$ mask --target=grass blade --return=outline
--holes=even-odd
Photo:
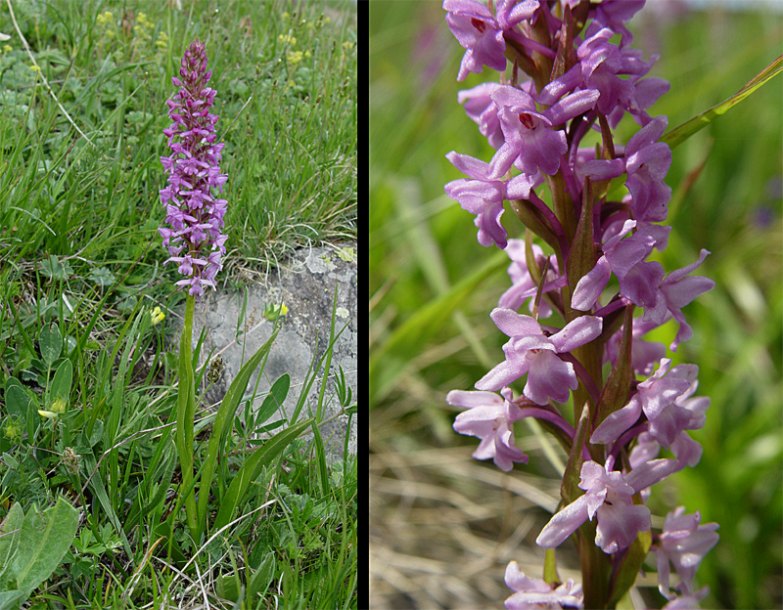
[[[220,503],[220,508],[213,527],[216,531],[230,522],[237,507],[246,493],[250,483],[258,477],[261,468],[275,458],[294,440],[302,434],[305,430],[311,426],[313,419],[309,418],[284,430],[270,439],[260,448],[253,452],[234,477],[225,496]]]
[[[754,93],[775,76],[783,72],[783,54],[777,58],[751,80],[735,94],[722,102],[713,106],[707,110],[676,127],[668,131],[661,139],[673,149],[706,126]]]

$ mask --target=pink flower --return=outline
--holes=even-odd
[[[171,82],[180,89],[167,103],[173,124],[163,132],[167,136],[172,155],[160,159],[168,176],[168,185],[160,191],[160,198],[166,209],[168,227],[160,227],[159,232],[171,256],[166,262],[178,263],[178,271],[187,278],[179,281],[175,285],[188,289],[191,295],[200,296],[206,286],[215,288],[215,276],[222,267],[221,255],[225,254],[225,237],[222,231],[227,201],[216,196],[223,188],[228,176],[219,172],[223,143],[216,143],[215,124],[219,118],[208,111],[213,106],[216,91],[206,86],[212,75],[207,69],[207,57],[203,43],[196,41],[187,48],[181,63],[179,78],[174,77]]]
[[[503,398],[492,392],[455,390],[448,393],[447,402],[451,405],[469,409],[458,415],[453,425],[455,432],[480,438],[481,442],[472,456],[477,459],[492,459],[499,468],[507,472],[511,470],[514,462],[527,463],[528,457],[514,445],[513,422],[523,417],[520,408],[513,403],[511,390],[505,387],[502,392]]]
[[[544,111],[539,111],[534,98],[529,93],[509,85],[500,85],[489,94],[498,109],[498,116],[505,141],[497,151],[490,164],[492,168],[491,178],[500,178],[514,165],[524,173],[531,175],[541,172],[552,175],[558,171],[561,157],[568,149],[564,132],[553,128],[587,111],[593,107],[599,95],[597,91],[580,91],[567,96]]]
[[[505,583],[514,593],[505,602],[505,609],[510,610],[559,610],[563,608],[582,608],[584,603],[581,584],[575,584],[571,579],[557,586],[551,585],[542,580],[526,576],[519,568],[518,563],[512,560],[507,567],[505,574]]]
[[[686,595],[693,595],[693,580],[697,567],[706,553],[717,544],[719,537],[716,532],[719,524],[713,523],[699,525],[701,515],[697,512],[686,516],[683,507],[679,507],[673,512],[668,514],[665,520],[663,530],[657,538],[657,542],[654,548],[657,558],[657,564],[660,592],[670,600],[676,599],[670,590],[669,578],[671,564],[680,578],[679,591]],[[671,606],[684,608],[685,606]]]
[[[528,377],[523,394],[533,402],[544,406],[551,399],[561,402],[568,400],[569,390],[577,389],[578,383],[573,365],[559,358],[557,354],[566,353],[595,339],[601,333],[602,319],[586,315],[575,319],[558,332],[549,336],[545,335],[537,320],[531,317],[519,314],[509,309],[497,308],[492,311],[491,317],[499,329],[511,338],[503,348],[507,360],[494,368],[475,384],[477,389],[495,391],[508,385],[527,373]]]
[[[464,80],[469,72],[480,73],[485,65],[499,71],[504,71],[506,66],[504,32],[523,20],[531,17],[539,7],[539,0],[525,0],[521,2],[514,0],[499,0],[496,16],[491,13],[486,4],[476,0],[444,0],[443,9],[447,11],[446,20],[449,27],[461,46],[466,49],[458,75],[458,80]]]
[[[582,464],[580,486],[586,493],[554,515],[538,536],[536,543],[540,546],[550,548],[557,547],[587,520],[597,518],[596,543],[605,553],[611,554],[628,547],[640,532],[650,529],[650,513],[648,507],[634,504],[632,498],[635,492],[634,488],[626,482],[624,475],[618,471],[608,470],[592,460]]]
[[[663,358],[657,371],[648,379],[638,384],[636,391],[627,405],[607,416],[594,431],[591,437],[591,443],[611,443],[633,425],[643,412],[649,423],[649,432],[652,438],[670,448],[684,430],[698,429],[704,425],[704,413],[709,404],[707,397],[691,398],[697,387],[698,366],[686,364],[669,369],[672,360]]]

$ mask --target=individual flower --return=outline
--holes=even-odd
[[[651,222],[666,220],[667,206],[671,196],[671,189],[663,182],[671,163],[671,151],[668,145],[659,140],[667,125],[666,117],[657,117],[642,128],[629,140],[625,148],[625,168],[628,175],[626,185],[631,195],[631,206],[635,220]]]
[[[665,247],[670,227],[663,227],[646,223],[641,225],[632,219],[621,222],[611,223],[604,232],[602,249],[603,253],[592,270],[582,277],[576,285],[572,299],[572,307],[581,311],[588,311],[594,306],[608,282],[612,273],[618,278],[620,285],[620,294],[639,306],[654,306],[656,299],[655,287],[658,283],[649,284],[651,270],[647,268],[654,263],[643,262],[654,248],[661,250]]]
[[[489,169],[486,163],[468,156],[451,152],[446,156],[459,170],[468,175],[468,179],[459,179],[448,183],[445,187],[447,195],[459,202],[462,208],[476,216],[474,223],[478,229],[478,240],[481,245],[488,247],[494,244],[505,249],[507,242],[507,233],[500,221],[504,211],[503,203],[506,192],[505,184],[499,180],[488,180]]]
[[[533,96],[524,90],[508,85],[501,85],[493,90],[490,97],[498,109],[498,118],[505,142],[498,149],[490,164],[492,168],[491,177],[498,178],[506,174],[513,165],[526,174],[533,175],[540,171],[550,175],[556,174],[560,166],[561,157],[568,149],[565,133],[555,127],[585,112],[593,107],[599,96],[598,92],[593,90],[576,92],[565,97],[546,110],[540,111]]]
[[[650,377],[638,385],[628,404],[607,416],[594,431],[591,437],[591,443],[611,443],[635,423],[643,412],[649,422],[649,432],[652,437],[666,447],[670,447],[684,430],[697,429],[703,426],[705,418],[704,414],[709,404],[709,399],[705,397],[691,398],[696,389],[698,369],[697,365],[687,364],[679,365],[670,369],[671,360],[663,357],[657,371]]]
[[[610,554],[626,548],[635,540],[639,532],[650,529],[650,513],[647,507],[633,503],[633,496],[637,491],[626,481],[622,472],[611,470],[593,461],[587,461],[582,466],[579,487],[586,492],[554,515],[541,532],[536,541],[539,546],[550,548],[557,547],[586,521],[596,517],[597,525],[595,542],[605,553]]]
[[[526,576],[520,569],[516,561],[511,561],[507,567],[505,574],[505,583],[514,593],[505,602],[505,609],[510,610],[559,610],[563,608],[583,608],[583,596],[581,584],[575,584],[571,579],[556,586],[548,584],[543,580]]]
[[[657,78],[643,78],[651,68],[654,61],[644,62],[639,51],[616,45],[609,41],[616,35],[614,30],[602,26],[596,21],[588,27],[585,38],[576,51],[577,63],[563,75],[547,84],[542,90],[538,101],[544,104],[552,104],[565,94],[578,89],[592,89],[601,93],[595,108],[607,117],[611,126],[615,126],[627,111],[643,125],[650,120],[645,110],[670,87],[667,82]]]
[[[166,210],[168,227],[161,227],[159,231],[171,256],[166,262],[178,263],[178,271],[186,278],[177,282],[177,286],[188,288],[191,295],[200,296],[206,286],[215,288],[215,276],[222,267],[221,257],[225,252],[226,237],[222,231],[227,202],[215,195],[222,190],[228,177],[219,170],[223,144],[217,143],[215,127],[218,117],[210,112],[216,91],[206,86],[212,75],[207,69],[207,57],[203,43],[195,40],[186,51],[181,63],[180,76],[171,80],[180,90],[167,102],[172,125],[163,132],[167,136],[172,155],[160,159],[169,176],[167,186],[159,192]]]
[[[461,434],[478,437],[482,441],[472,455],[477,459],[492,459],[499,468],[507,472],[513,468],[513,463],[527,463],[527,456],[514,445],[513,422],[523,417],[520,407],[513,402],[513,397],[510,389],[504,388],[500,396],[492,392],[455,390],[448,393],[447,402],[451,405],[468,409],[459,414],[454,423],[454,430]]]
[[[683,507],[679,507],[674,511],[668,514],[665,520],[663,530],[659,536],[653,549],[657,557],[657,566],[660,592],[670,600],[675,598],[669,588],[670,566],[674,568],[680,579],[678,587],[680,593],[693,596],[693,580],[697,567],[706,553],[717,543],[719,536],[716,532],[719,524],[713,523],[699,525],[700,513],[685,514]],[[685,609],[685,605],[671,606]]]
[[[462,208],[476,215],[474,223],[478,229],[478,240],[481,245],[488,247],[494,245],[504,249],[507,244],[507,233],[501,222],[501,217],[504,211],[503,203],[505,199],[526,199],[530,197],[532,189],[542,182],[541,174],[530,175],[522,173],[506,182],[491,177],[492,169],[488,164],[467,155],[462,155],[452,151],[445,156],[455,167],[468,176],[468,179],[459,179],[446,184],[445,189],[447,195],[459,202]]]
[[[539,7],[539,0],[498,0],[496,16],[492,13],[485,3],[475,0],[444,0],[443,9],[447,11],[446,20],[449,27],[461,46],[466,49],[459,71],[458,80],[464,80],[469,72],[480,73],[485,65],[499,71],[504,71],[506,66],[504,32],[523,20],[531,17]]]
[[[497,83],[483,83],[471,89],[460,91],[458,95],[458,103],[463,104],[468,117],[478,125],[480,133],[485,136],[494,149],[500,148],[504,141],[503,134],[498,117],[498,109],[493,100],[491,94],[498,88],[502,86]]]
[[[154,326],[158,324],[164,320],[166,316],[165,312],[163,312],[159,306],[156,306],[150,313],[151,324]]]
[[[676,336],[670,347],[674,352],[680,343],[689,339],[692,334],[691,328],[687,323],[681,309],[687,305],[700,295],[712,289],[715,284],[713,280],[702,276],[688,276],[692,271],[702,264],[709,252],[702,248],[699,258],[692,264],[672,272],[665,277],[657,286],[655,306],[645,309],[643,320],[661,324],[667,320],[670,316],[679,323],[679,328]]]
[[[529,316],[519,314],[509,309],[495,308],[490,316],[499,329],[512,339],[503,346],[506,360],[495,367],[476,383],[476,389],[495,391],[507,386],[524,375],[529,375],[523,392],[526,397],[537,404],[544,405],[551,399],[561,402],[568,400],[569,390],[577,389],[578,383],[573,364],[559,358],[557,354],[564,354],[595,339],[601,333],[602,319],[591,316],[581,316],[570,322],[558,332],[551,335],[545,335],[537,320]]]

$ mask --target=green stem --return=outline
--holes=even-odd
[[[196,500],[193,488],[194,442],[195,394],[194,376],[192,361],[192,345],[193,321],[195,301],[193,296],[188,295],[186,299],[186,307],[183,330],[181,335],[178,372],[179,377],[175,443],[179,459],[181,471],[181,489],[186,493],[185,504],[187,524],[194,538],[198,542],[198,525]]]

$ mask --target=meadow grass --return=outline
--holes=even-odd
[[[157,231],[165,215],[157,193],[166,183],[159,157],[166,154],[166,99],[176,91],[171,83],[185,47],[196,37],[205,42],[216,95],[219,140],[226,142],[222,170],[228,174],[226,229],[229,249],[218,287],[223,291],[261,278],[297,248],[353,240],[356,232],[356,23],[353,3],[336,1],[318,3],[175,0],[168,2],[90,2],[18,0],[12,4],[21,34],[29,42],[33,64],[4,5],[0,15],[0,32],[11,36],[0,48],[0,520],[17,502],[28,514],[53,505],[61,495],[81,511],[76,537],[52,574],[32,592],[28,607],[43,608],[278,608],[355,608],[357,604],[356,460],[349,455],[327,466],[322,444],[293,440],[272,449],[256,435],[267,423],[242,406],[230,416],[214,474],[207,514],[212,523],[237,473],[258,452],[267,451],[238,496],[230,523],[194,541],[186,528],[172,420],[178,382],[173,318],[184,299],[173,287],[177,271],[162,264],[167,256]],[[196,413],[196,465],[203,462],[214,412],[201,402]],[[15,584],[7,580],[9,557],[0,553],[0,596]],[[318,385],[318,404],[308,430],[323,424],[325,393]],[[329,380],[331,344],[312,371]],[[339,399],[345,412],[356,408],[346,388]],[[151,313],[155,306],[170,315],[160,324]],[[298,401],[300,388],[292,388],[287,400]],[[197,381],[207,372],[196,368]]]
[[[452,149],[487,160],[492,151],[457,102],[456,92],[487,80],[485,75],[471,75],[463,84],[455,81],[462,51],[445,26],[440,3],[375,2],[370,13],[371,120],[370,231],[371,345],[371,506],[374,607],[494,607],[509,595],[502,581],[505,564],[516,559],[527,574],[541,575],[544,554],[533,542],[559,500],[559,473],[566,458],[539,431],[521,426],[517,444],[530,454],[530,463],[507,476],[492,465],[470,460],[476,439],[461,438],[450,429],[455,415],[444,402],[450,389],[467,389],[502,357],[502,337],[487,315],[508,283],[505,254],[477,245],[472,217],[444,195],[442,185],[461,176],[443,156]],[[783,268],[781,260],[782,121],[783,79],[779,76],[745,102],[677,148],[667,181],[675,191],[668,220],[673,226],[669,247],[659,259],[668,270],[692,263],[702,246],[713,252],[699,272],[716,280],[717,287],[685,310],[695,336],[674,355],[675,362],[696,362],[700,368],[699,393],[712,398],[705,428],[693,435],[705,449],[700,463],[655,488],[650,506],[656,516],[680,505],[720,524],[720,542],[701,564],[696,581],[712,588],[703,608],[773,608],[781,605],[783,493],[780,474],[783,456],[781,421],[781,320],[783,316]],[[667,114],[671,128],[731,95],[777,56],[783,27],[781,15],[712,11],[643,15],[634,25],[636,45],[646,53],[661,53],[653,74],[671,81],[671,90],[653,108],[652,114]],[[661,607],[653,565],[632,593],[637,607]],[[577,555],[565,545],[563,577],[579,577]],[[656,331],[655,338],[668,345],[676,329],[670,324]],[[507,213],[503,221],[512,236],[521,234],[521,226]],[[635,128],[627,123],[620,136],[625,141]],[[691,178],[688,190],[677,186]]]

